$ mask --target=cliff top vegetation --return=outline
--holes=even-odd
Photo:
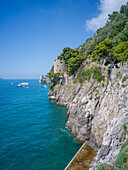
[[[115,11],[111,14],[108,14],[109,18],[106,24],[103,28],[98,29],[93,37],[85,41],[80,47],[76,49],[72,49],[68,47],[64,48],[62,53],[56,58],[60,59],[60,58],[64,59],[67,67],[67,70],[66,70],[69,75],[76,75],[84,60],[90,55],[92,56],[92,62],[95,61],[99,62],[101,64],[106,64],[104,65],[110,64],[114,64],[120,62],[122,63],[122,66],[128,59],[128,2],[126,5],[122,5],[120,9],[120,12]],[[53,68],[49,74],[54,76],[53,72]]]

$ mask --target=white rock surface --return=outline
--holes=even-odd
[[[67,85],[63,84],[60,88],[55,88],[54,92],[49,92],[49,94],[54,95],[57,101],[58,106],[59,105],[65,106],[69,109],[67,115],[69,116],[68,121],[66,125],[71,129],[72,133],[77,138],[83,141],[88,140],[92,142],[100,148],[96,157],[94,164],[94,169],[99,164],[103,162],[107,162],[112,163],[119,151],[121,146],[119,139],[121,137],[123,142],[127,139],[123,132],[123,124],[128,123],[128,80],[123,82],[123,78],[128,77],[128,68],[122,68],[120,69],[113,69],[111,75],[111,79],[107,87],[103,87],[102,83],[98,83],[97,81],[92,79],[88,82],[83,83],[83,85],[78,84],[73,84],[72,80],[67,81]],[[120,80],[118,77],[118,73],[122,74],[122,78]]]

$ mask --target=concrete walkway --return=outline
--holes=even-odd
[[[86,146],[86,142],[84,142],[84,143],[73,158],[72,159],[64,170],[87,170],[91,167],[89,166],[90,164],[93,160],[97,153],[97,150],[94,149],[87,145]]]

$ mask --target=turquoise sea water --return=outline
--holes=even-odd
[[[39,84],[38,80],[0,80],[0,170],[29,170],[27,169],[36,170],[63,170],[80,147],[82,145],[76,141],[70,134],[69,130],[65,128],[65,124],[67,120],[66,115],[67,109],[63,107],[57,106],[55,101],[49,101],[47,94],[49,89],[42,86],[44,85]],[[22,82],[30,82],[29,88],[21,87],[17,87],[17,83],[18,84]]]

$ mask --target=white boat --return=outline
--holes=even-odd
[[[29,83],[25,82],[23,83],[19,83],[22,85],[29,85]]]
[[[48,86],[44,85],[45,88]]]
[[[11,84],[13,84],[12,82]]]
[[[18,84],[17,87],[22,87],[22,85],[20,84]]]
[[[19,84],[18,83],[17,87],[23,87],[21,86],[25,87],[30,84],[26,82],[24,82]]]

